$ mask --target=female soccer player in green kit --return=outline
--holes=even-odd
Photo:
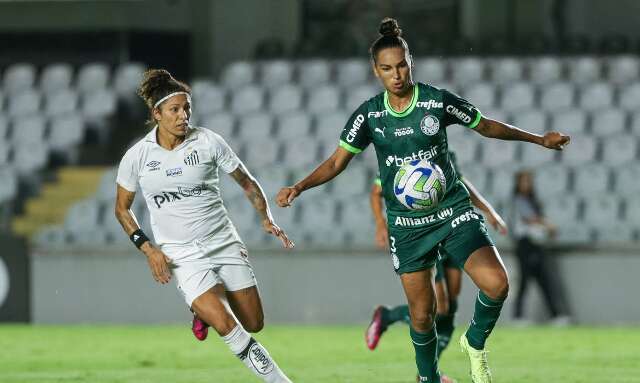
[[[293,186],[281,188],[276,198],[280,207],[290,206],[294,199],[304,191],[331,180],[345,169],[351,159],[372,143],[376,151],[387,212],[390,250],[395,270],[400,277],[410,309],[410,335],[414,347],[420,382],[440,382],[437,359],[437,337],[434,325],[436,306],[433,281],[438,249],[444,250],[457,264],[461,266],[479,288],[474,314],[469,327],[460,340],[461,346],[469,357],[472,381],[476,383],[492,382],[485,349],[485,342],[497,322],[509,287],[506,269],[486,229],[483,218],[472,210],[468,192],[458,179],[449,159],[446,129],[448,125],[458,124],[474,130],[483,136],[505,140],[514,140],[534,143],[551,149],[560,150],[569,142],[569,137],[556,132],[549,132],[542,136],[533,134],[483,116],[472,104],[447,91],[422,83],[415,83],[412,78],[412,57],[395,19],[385,18],[380,25],[380,36],[373,44],[370,50],[374,72],[386,90],[364,102],[353,114],[342,131],[339,146],[334,153],[308,176]],[[432,161],[442,169],[446,178],[446,193],[435,210],[409,210],[396,199],[393,189],[393,179],[398,168],[406,162],[417,159]]]

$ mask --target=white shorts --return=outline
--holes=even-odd
[[[235,291],[257,285],[256,279],[251,265],[248,260],[246,247],[240,242],[229,243],[221,247],[196,241],[190,245],[181,245],[163,246],[162,251],[172,260],[171,269],[176,285],[190,308],[195,299],[217,284],[222,284],[227,291]]]

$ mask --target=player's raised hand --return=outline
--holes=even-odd
[[[298,189],[294,187],[283,187],[278,193],[276,197],[276,202],[278,206],[283,207],[290,207],[292,202],[300,193]]]
[[[281,240],[284,248],[291,249],[296,245],[288,237],[284,231],[270,219],[265,219],[262,223],[265,231],[275,236]]]
[[[565,146],[570,143],[570,136],[561,134],[561,133],[553,131],[554,132],[547,132],[543,137],[543,146],[550,149],[563,150]]]
[[[165,284],[169,282],[171,278],[171,274],[169,270],[169,266],[170,260],[162,251],[154,247],[151,246],[144,250],[144,254],[146,255],[148,263],[152,273],[154,280],[162,284]]]

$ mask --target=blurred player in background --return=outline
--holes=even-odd
[[[263,190],[222,137],[212,131],[190,125],[191,107],[191,89],[185,84],[176,80],[165,70],[148,70],[138,92],[149,108],[155,128],[126,152],[119,166],[117,178],[116,217],[134,244],[145,254],[154,279],[164,285],[173,277],[188,306],[206,323],[210,324],[229,347],[253,373],[265,382],[278,383],[290,382],[262,345],[246,332],[259,332],[263,326],[263,309],[252,267],[248,259],[247,250],[228,216],[219,192],[219,169],[231,175],[244,191],[261,218],[264,230],[280,239],[286,249],[294,245],[273,220]],[[138,225],[130,209],[138,188],[138,184],[151,215],[151,224],[156,244],[152,244]]]
[[[458,304],[457,299],[461,291],[462,275],[461,268],[444,254],[440,253],[436,264],[435,287],[435,292],[437,304],[435,321],[438,338],[438,344],[437,355],[439,360],[441,354],[448,345],[454,330],[454,322]],[[372,320],[365,333],[365,339],[369,349],[375,350],[382,335],[390,325],[399,321],[410,324],[409,306],[405,304],[389,308],[380,305],[375,309]],[[468,189],[472,204],[483,212],[486,220],[502,235],[507,234],[507,226],[502,218],[488,201],[480,194],[472,183],[461,173],[457,164],[455,153],[450,151],[449,156],[458,177]],[[375,243],[379,249],[388,249],[388,236],[387,222],[383,212],[382,188],[379,176],[372,187],[370,194],[370,202],[376,225]],[[442,383],[453,381],[442,374],[441,379]]]
[[[440,382],[437,359],[437,336],[434,324],[436,305],[433,279],[438,250],[444,250],[452,260],[462,267],[480,289],[476,302],[474,316],[468,329],[461,337],[460,344],[470,359],[472,380],[476,383],[492,382],[485,349],[485,343],[499,317],[509,287],[506,269],[484,225],[484,219],[473,211],[467,190],[458,179],[449,159],[446,129],[448,125],[463,125],[486,137],[529,142],[560,151],[570,138],[557,132],[550,132],[541,137],[485,117],[470,103],[447,91],[422,83],[414,83],[412,76],[412,58],[407,45],[395,20],[387,18],[380,25],[380,36],[372,45],[370,51],[374,73],[383,84],[385,91],[364,102],[352,115],[342,132],[339,146],[333,154],[308,176],[292,186],[282,188],[277,197],[277,204],[282,207],[290,206],[294,199],[304,191],[329,181],[342,172],[356,153],[363,152],[371,142],[375,147],[387,211],[390,248],[395,270],[399,274],[409,305],[411,322],[410,332],[421,382]],[[446,178],[447,190],[435,213],[431,211],[409,210],[396,199],[393,188],[393,180],[398,167],[406,163],[405,159],[431,161],[442,169]]]

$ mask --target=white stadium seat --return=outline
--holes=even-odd
[[[608,79],[613,83],[622,85],[630,82],[638,80],[640,64],[639,59],[634,55],[628,55],[626,56],[620,56],[608,59]]]
[[[522,144],[521,161],[524,166],[531,167],[536,167],[541,165],[548,164],[555,161],[557,152],[554,150],[548,149],[538,145],[532,144]]]
[[[69,88],[73,79],[73,69],[71,65],[66,63],[56,63],[47,65],[43,70],[39,82],[40,88],[45,93],[56,93]]]
[[[597,139],[595,137],[584,135],[576,135],[571,137],[571,144],[564,150],[560,154],[561,162],[565,165],[578,165],[588,163],[595,161],[598,147]]]
[[[491,139],[476,139],[482,153],[482,164],[490,168],[498,168],[506,164],[512,164],[516,159],[518,148],[518,143],[516,142]],[[456,155],[462,150],[457,150],[458,146],[454,144],[456,151]]]
[[[482,192],[489,189],[490,183],[490,179],[489,170],[487,167],[477,163],[469,163],[463,165],[459,163],[459,169],[460,173],[457,175],[462,175],[465,179],[473,184],[478,191]],[[456,156],[458,153],[456,150]]]
[[[230,64],[223,69],[220,76],[221,82],[224,86],[231,90],[233,90],[250,85],[255,82],[256,72],[254,63],[243,61],[239,61]]]
[[[35,83],[36,73],[36,69],[34,65],[27,63],[17,63],[9,66],[5,71],[3,77],[3,87],[9,94],[22,92],[33,87]]]
[[[598,81],[602,75],[602,63],[598,58],[589,56],[585,56],[571,59],[567,61],[568,75],[570,81],[577,84],[584,84]]]
[[[362,164],[351,163],[350,166],[337,177],[332,180],[333,185],[332,186],[334,191],[338,191],[341,198],[358,195],[363,196],[368,192],[374,179],[374,175],[370,173],[367,167]]]
[[[320,85],[327,84],[330,79],[330,65],[328,61],[319,59],[317,60],[307,60],[298,62],[298,82],[305,87],[314,87]]]
[[[227,140],[235,136],[236,118],[232,114],[228,113],[217,113],[212,115],[203,121],[201,125],[203,127],[221,135],[225,140]]]
[[[336,86],[326,85],[308,90],[308,93],[306,109],[310,112],[315,113],[325,113],[330,112],[338,108],[341,103],[340,91]]]
[[[44,113],[49,117],[61,115],[76,114],[79,107],[79,94],[74,90],[66,88],[61,88],[54,92],[45,93],[44,108]]]
[[[354,110],[369,99],[381,92],[381,88],[379,86],[369,83],[363,84],[353,87],[347,88],[345,91],[346,95],[345,106],[346,110]]]
[[[535,189],[539,197],[544,201],[548,201],[559,196],[567,194],[569,187],[569,169],[562,166],[557,166],[557,164],[552,164],[549,166],[543,166],[535,169],[534,174],[533,172]]]
[[[491,82],[498,84],[503,84],[511,82],[517,82],[522,80],[524,70],[522,60],[511,57],[503,57],[490,62]]]
[[[116,166],[105,171],[101,176],[96,195],[96,199],[101,203],[110,203],[115,200],[117,187],[116,180],[118,170]]]
[[[510,200],[512,195],[515,181],[516,167],[506,165],[495,169],[491,172],[491,190],[489,194],[493,199],[491,201],[496,203]]]
[[[583,110],[576,109],[570,109],[556,112],[551,115],[550,124],[550,131],[557,131],[571,136],[572,137],[583,135],[587,129],[587,117]]]
[[[21,117],[37,113],[39,111],[42,97],[40,92],[34,89],[25,89],[19,93],[11,95],[8,99],[8,114],[12,117]]]
[[[342,199],[340,204],[341,208],[341,223],[340,227],[335,227],[332,233],[336,241],[344,240],[344,246],[349,247],[370,248],[374,247],[375,227],[373,216],[370,207],[366,198],[351,199]],[[347,237],[342,237],[342,231],[346,231]]]
[[[625,110],[633,112],[640,110],[640,82],[631,82],[628,86],[624,86],[620,92],[618,105]]]
[[[226,99],[227,93],[225,89],[210,82],[199,82],[197,87],[192,90],[193,94],[192,104],[192,112],[194,116],[199,119],[205,119],[206,117],[215,113],[222,112],[226,107]]]
[[[117,67],[114,74],[113,85],[115,92],[119,95],[133,97],[136,95],[136,90],[143,78],[146,68],[142,63],[128,62],[129,63],[124,63]]]
[[[581,92],[579,99],[579,106],[586,110],[596,110],[610,107],[613,103],[613,90],[610,84],[603,82],[594,82],[584,87]]]
[[[579,203],[579,198],[570,193],[555,195],[551,198],[545,198],[545,193],[543,189],[543,186],[537,183],[538,176],[536,174],[536,180],[535,189],[539,199],[543,204],[543,214],[550,222],[560,228],[578,225]]]
[[[485,74],[485,61],[476,57],[468,57],[452,61],[451,75],[452,81],[456,84],[461,87],[467,86],[473,83],[484,80]]]
[[[266,167],[250,169],[250,171],[262,187],[267,195],[269,201],[273,201],[278,191],[284,186],[290,184],[290,169],[286,166],[272,166],[270,167]],[[247,199],[247,204],[251,203]],[[235,186],[240,189],[239,185]]]
[[[11,167],[7,166],[0,166],[0,178],[3,182],[0,182],[0,203],[14,199],[17,194],[18,190],[18,180],[17,176],[15,172]]]
[[[302,88],[293,84],[285,84],[275,88],[270,92],[269,103],[269,110],[275,114],[288,113],[295,111],[300,110],[302,106],[303,96]]]
[[[105,88],[105,89],[98,90],[84,95],[82,102],[82,115],[86,118],[92,120],[96,120],[105,118],[114,114],[117,106],[117,97],[113,90]]]
[[[46,166],[48,160],[49,152],[48,146],[46,145],[44,141],[35,141],[27,146],[19,145],[15,146],[14,151],[13,161],[12,163],[18,173],[22,176],[30,175],[42,169]]]
[[[572,108],[575,103],[575,95],[576,93],[573,84],[566,82],[557,82],[545,86],[541,88],[540,101],[540,105],[544,110],[553,111]]]
[[[529,69],[530,79],[533,83],[540,84],[545,84],[558,81],[562,75],[562,64],[559,58],[554,57],[544,56],[533,59],[530,63]]]
[[[282,140],[286,140],[297,137],[306,137],[309,141],[314,139],[310,136],[311,126],[311,117],[304,112],[294,112],[292,113],[284,114],[279,118],[278,129],[278,137]]]
[[[293,66],[289,61],[281,60],[275,60],[273,61],[268,61],[261,64],[260,68],[262,85],[268,88],[276,87],[280,87],[291,82],[293,73]]]
[[[337,146],[337,144],[343,129],[347,123],[352,111],[338,110],[330,113],[321,113],[316,115],[315,120],[316,120],[315,135],[322,139],[334,140]]]
[[[610,169],[608,166],[600,164],[594,164],[590,165],[584,165],[575,169],[574,174],[574,194],[581,196],[591,198],[600,194],[605,195],[612,184],[611,179]]]
[[[590,193],[584,197],[584,219],[586,223],[593,226],[602,225],[606,225],[609,223],[617,221],[620,214],[620,201],[618,197],[614,195],[609,195]]]
[[[265,140],[271,139],[273,131],[273,119],[270,114],[262,113],[254,113],[243,116],[239,119],[238,130],[238,135],[243,138],[247,142],[253,143],[256,145],[260,145]]]
[[[90,227],[96,227],[98,223],[99,213],[99,205],[98,201],[92,198],[90,198],[78,202],[71,206],[65,217],[64,225],[67,230],[71,232],[77,231],[81,231],[85,228]]]
[[[14,120],[11,140],[14,145],[23,145],[28,146],[33,143],[44,142],[44,135],[46,127],[46,121],[43,115],[33,115]]]
[[[369,63],[367,60],[359,59],[347,59],[334,62],[334,66],[336,73],[336,82],[342,87],[347,88],[365,83],[369,80],[372,71]]]
[[[640,194],[640,177],[640,165],[637,161],[623,166],[617,167],[614,172],[615,180],[615,193],[622,196],[629,196],[635,198]],[[640,218],[640,215],[636,216]]]
[[[50,123],[50,128],[48,140],[48,144],[52,150],[60,151],[60,152],[71,149],[75,147],[83,141],[85,127],[83,119],[79,115],[73,114],[68,115],[63,115],[52,119]]]
[[[535,99],[535,95],[533,87],[529,83],[523,82],[506,84],[502,92],[501,103],[501,107],[506,111],[510,111],[515,112],[529,109],[533,107]]]
[[[413,74],[416,81],[430,84],[433,83],[438,83],[446,81],[447,75],[445,60],[436,58],[414,58],[414,69]]]
[[[246,114],[244,113],[259,111],[263,109],[264,101],[264,92],[263,88],[252,85],[248,85],[236,91],[232,92],[231,105],[231,111],[236,114]]]
[[[455,152],[459,164],[477,163],[483,148],[480,147],[486,143],[486,142],[483,138],[470,130],[461,126],[455,126],[447,129],[449,149]]]
[[[268,167],[276,163],[280,154],[281,150],[280,142],[270,139],[268,140],[253,140],[245,141],[244,150],[244,156],[241,158],[246,164],[249,169]]]
[[[603,137],[603,142],[602,159],[604,163],[610,166],[618,166],[630,163],[634,163],[637,161],[638,145],[638,137],[631,137],[627,135],[617,135],[619,136]]]
[[[461,95],[475,106],[482,111],[494,108],[496,104],[496,91],[495,87],[492,83],[488,82],[483,82],[479,83],[476,83],[465,88]]]
[[[307,170],[311,171],[313,166],[318,164],[319,142],[307,136],[301,135],[288,138],[282,140],[283,144],[282,158],[280,160],[282,166],[292,166],[294,163],[296,167],[305,168],[310,168]]]
[[[515,113],[512,119],[513,124],[517,127],[536,134],[544,134],[548,125],[548,121],[547,116],[545,113],[535,109],[519,113]]]
[[[76,88],[82,93],[91,93],[106,88],[110,81],[110,69],[105,63],[91,63],[83,66],[79,69],[76,81]]]
[[[630,133],[637,137],[640,137],[640,111],[639,111],[632,114],[631,113],[629,127]]]
[[[618,134],[621,134],[625,132],[627,116],[625,112],[619,109],[608,108],[610,109],[599,110],[599,111],[593,113],[591,128],[592,135],[602,136],[605,137]]]
[[[625,205],[625,217],[626,221],[636,226],[636,228],[640,228],[640,225],[637,218],[640,217],[640,199],[638,199],[636,194],[636,196],[631,196],[626,198]]]

